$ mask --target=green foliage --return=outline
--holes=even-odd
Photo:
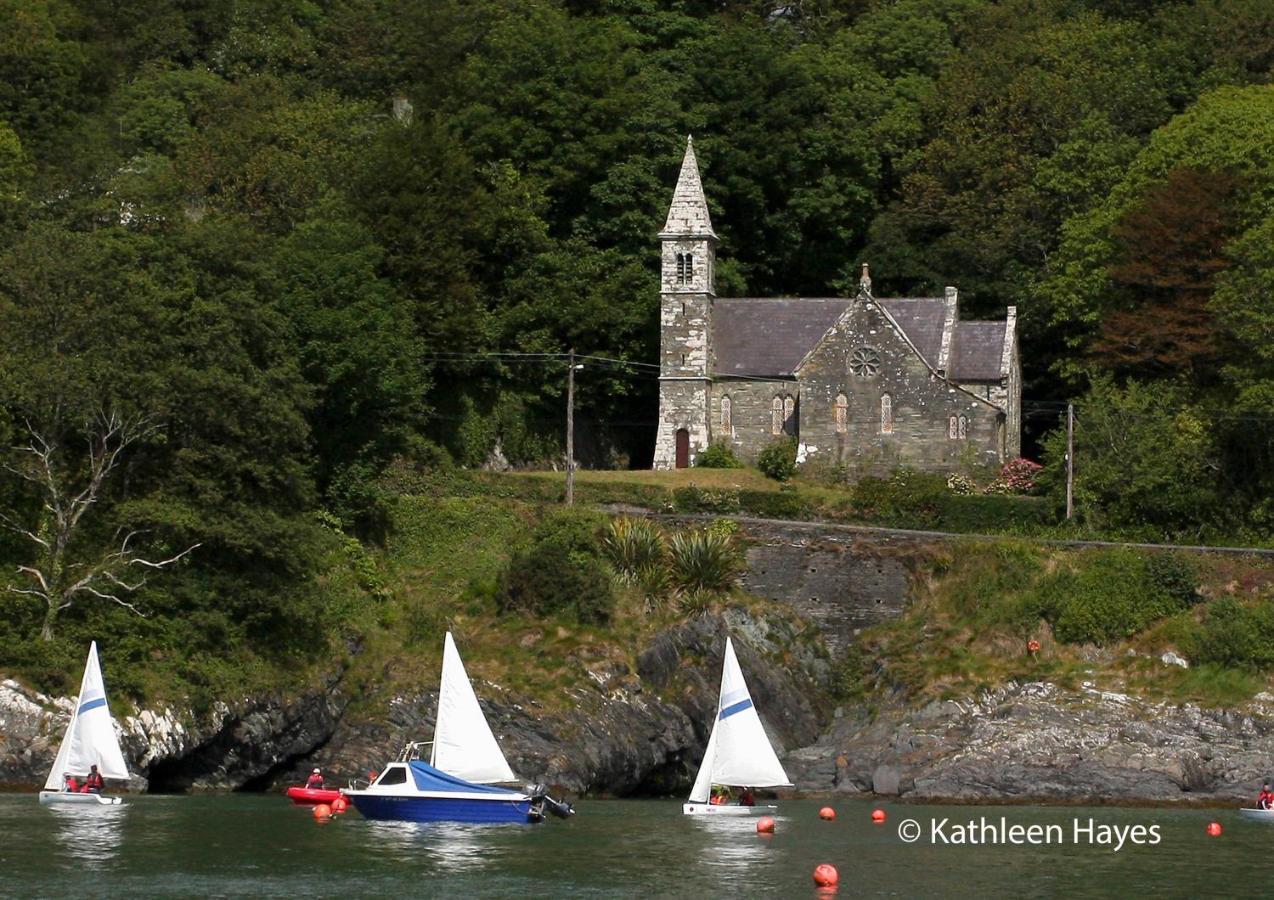
[[[757,468],[768,477],[781,482],[786,481],[795,473],[796,465],[797,443],[795,437],[783,437],[774,440],[769,444],[758,454],[757,463]]]
[[[681,532],[673,535],[668,544],[668,553],[673,584],[686,594],[719,594],[728,592],[736,586],[743,567],[742,555],[733,538],[716,530],[701,529]]]
[[[666,541],[661,529],[649,520],[644,518],[619,517],[611,520],[606,526],[602,540],[603,550],[609,562],[620,575],[629,581],[642,581],[644,574],[663,565],[667,554]]]
[[[1063,568],[1041,579],[1034,592],[1041,609],[1052,623],[1057,640],[1072,643],[1089,642],[1107,644],[1132,636],[1158,620],[1187,608],[1188,598],[1168,592],[1173,585],[1155,581],[1147,556],[1131,551],[1100,551],[1087,557],[1083,566],[1076,569]]]
[[[868,476],[859,480],[853,487],[852,500],[854,510],[867,520],[885,522],[911,528],[933,528],[940,524],[942,510],[949,496],[945,477],[939,474],[918,472],[901,467],[887,478]]]
[[[1079,408],[1074,436],[1074,491],[1076,515],[1088,524],[1155,538],[1170,538],[1193,534],[1216,522],[1221,514],[1215,483],[1219,463],[1215,444],[1202,412],[1183,405],[1182,393],[1164,385],[1147,386],[1133,381],[1121,390],[1108,379],[1098,378]],[[1066,437],[1061,430],[1045,438],[1040,485],[1058,507],[1064,506]]]
[[[1233,598],[1225,597],[1210,604],[1201,625],[1185,641],[1182,648],[1192,662],[1250,668],[1265,671],[1274,668],[1274,605],[1267,601],[1245,604]]]
[[[741,492],[732,488],[719,489],[703,488],[692,484],[673,490],[673,499],[676,509],[683,512],[703,512],[722,513],[739,512]]]
[[[730,445],[722,441],[716,441],[696,456],[695,467],[725,469],[735,469],[744,467],[742,462],[738,459]]]
[[[616,600],[610,574],[602,558],[603,547],[599,534],[603,523],[597,514],[574,510],[564,510],[548,516],[533,533],[530,545],[515,552],[509,561],[500,580],[498,602],[501,613],[519,612],[542,618],[563,615],[585,624],[608,622]]]

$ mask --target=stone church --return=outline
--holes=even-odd
[[[691,140],[688,144],[668,215],[662,233],[660,404],[654,468],[683,468],[714,441],[728,444],[742,460],[754,461],[761,450],[781,436],[796,437],[798,462],[823,461],[860,473],[885,473],[901,465],[928,471],[947,471],[969,463],[996,465],[1020,455],[1021,391],[1015,307],[1008,307],[1005,321],[961,320],[956,287],[947,287],[942,297],[881,298],[874,296],[865,264],[856,297],[846,298],[717,298],[714,291],[715,236]]]

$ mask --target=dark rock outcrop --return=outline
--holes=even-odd
[[[725,636],[729,630],[761,716],[778,750],[814,741],[820,732],[819,680],[827,664],[814,645],[803,644],[789,623],[754,617],[738,609],[720,616],[702,616],[659,634],[637,658],[637,671],[609,661],[587,669],[595,687],[572,691],[566,707],[547,711],[534,701],[520,702],[489,683],[478,687],[484,711],[514,770],[527,779],[573,793],[621,795],[676,792],[688,789],[703,753],[717,699]],[[334,771],[359,773],[377,767],[407,742],[431,735],[437,697],[431,690],[414,696],[393,698],[382,721],[346,721],[314,760]]]
[[[328,740],[347,703],[340,689],[339,671],[311,689],[297,694],[249,697],[233,703],[220,703],[202,716],[171,708],[141,711],[135,715],[116,716],[121,732],[121,745],[133,776],[131,790],[170,791],[236,789],[269,780],[273,772],[313,752]],[[0,782],[11,787],[33,788],[43,784],[69,722],[73,701],[68,698],[51,698],[26,689],[11,680],[0,683]]]

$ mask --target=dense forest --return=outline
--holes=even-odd
[[[1028,446],[1046,464],[1045,489],[1058,490],[1060,408],[1076,402],[1079,510],[1089,524],[1161,536],[1267,537],[1274,523],[1274,6],[1266,0],[713,0],[431,0],[427,4],[364,0],[0,0],[0,446],[0,550],[12,588],[0,608],[5,654],[93,608],[146,653],[165,643],[215,658],[223,646],[266,645],[277,655],[303,651],[305,628],[323,615],[325,572],[350,532],[374,536],[387,464],[478,466],[497,448],[515,464],[560,460],[566,350],[640,364],[657,359],[657,234],[688,133],[694,135],[721,244],[718,293],[754,295],[845,293],[866,259],[882,296],[959,288],[967,315],[998,316],[1011,303],[1021,311]],[[593,465],[639,465],[650,459],[656,394],[651,369],[598,361],[579,373],[581,441]],[[153,614],[141,627],[126,606],[144,601]],[[141,583],[162,568],[162,591]]]

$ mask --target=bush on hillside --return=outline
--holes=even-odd
[[[943,475],[919,472],[906,468],[898,468],[887,478],[868,476],[859,480],[852,489],[853,507],[857,516],[865,520],[907,528],[932,528],[941,524],[941,513],[949,496],[946,481]]]
[[[722,441],[713,443],[696,457],[694,465],[697,467],[723,469],[736,469],[744,467],[742,463],[728,444]]]
[[[778,481],[786,481],[791,478],[795,471],[796,465],[797,443],[795,438],[790,436],[776,439],[760,452],[757,461],[757,467],[766,476]]]
[[[1041,612],[1053,625],[1055,637],[1061,642],[1107,644],[1130,637],[1158,620],[1186,609],[1188,604],[1182,596],[1169,593],[1151,577],[1146,556],[1130,550],[1114,550],[1084,555],[1087,564],[1077,570],[1061,569],[1040,580],[1035,591]]]
[[[704,529],[680,532],[674,535],[669,542],[669,557],[672,583],[684,593],[704,593],[717,594],[729,592],[735,587],[743,568],[743,558],[733,538],[720,530]]]
[[[630,582],[640,581],[642,571],[662,566],[666,555],[666,544],[662,529],[646,518],[620,517],[608,522],[602,537],[602,548],[608,560],[622,578]]]
[[[1274,669],[1274,604],[1262,602],[1250,607],[1228,596],[1211,604],[1203,621],[1183,643],[1182,648],[1193,664],[1213,663],[1225,666],[1251,668],[1262,670]]]
[[[609,621],[615,602],[612,578],[602,557],[603,551],[600,535],[604,521],[599,515],[582,510],[560,510],[548,518],[534,531],[530,545],[515,552],[501,575],[497,599],[501,613],[520,612],[540,617],[566,614],[583,624],[603,624]]]

